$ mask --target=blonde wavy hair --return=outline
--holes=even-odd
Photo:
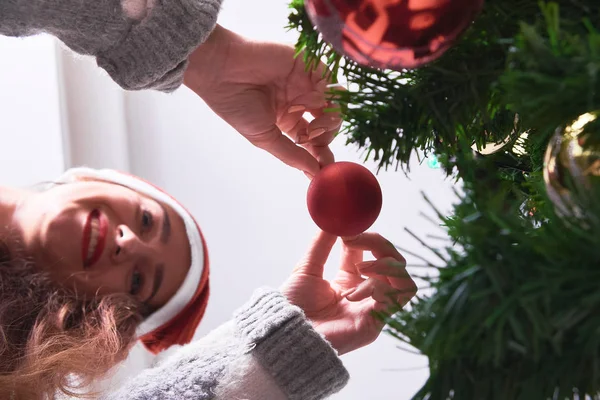
[[[142,319],[142,307],[130,297],[123,295],[113,295],[89,299],[81,298],[75,293],[53,283],[48,276],[26,260],[11,256],[7,244],[0,240],[0,398],[14,400],[55,399],[60,392],[75,397],[85,397],[81,389],[103,376],[114,366],[125,359],[135,340],[135,331]]]

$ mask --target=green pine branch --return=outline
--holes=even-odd
[[[445,254],[438,276],[428,280],[435,294],[415,302],[412,308],[387,320],[390,333],[417,349],[429,358],[430,377],[413,399],[455,399],[518,400],[584,398],[585,393],[595,400],[600,392],[600,298],[595,280],[600,277],[600,224],[592,223],[584,230],[577,221],[558,218],[549,202],[545,200],[543,183],[538,173],[527,181],[536,195],[531,197],[536,209],[532,215],[519,206],[521,200],[512,196],[507,182],[501,182],[498,191],[485,190],[491,183],[467,184],[462,198],[451,217],[439,215],[454,240],[442,251],[433,248],[437,254]],[[599,204],[588,203],[584,205],[589,212],[600,215]],[[470,167],[475,171],[478,166],[476,160],[472,160]]]
[[[546,194],[541,171],[548,141],[557,129],[583,113],[600,110],[598,71],[600,67],[600,2],[596,0],[569,0],[551,2],[520,0],[486,0],[482,13],[454,47],[438,60],[417,70],[394,72],[362,67],[340,56],[319,36],[306,15],[303,0],[292,0],[288,27],[301,32],[296,48],[311,68],[321,59],[338,75],[352,84],[349,91],[337,93],[347,125],[342,133],[350,144],[357,145],[382,168],[397,166],[407,170],[410,157],[418,152],[434,152],[449,174],[457,173],[465,188],[451,216],[437,214],[452,240],[442,249],[429,247],[442,265],[429,264],[439,273],[426,281],[434,290],[432,295],[419,298],[410,309],[388,319],[390,333],[429,357],[430,377],[414,399],[447,400],[538,400],[592,397],[600,400],[600,296],[596,288],[600,270],[600,184],[595,182],[591,193],[573,192],[589,219],[585,223],[558,216]],[[502,150],[490,155],[482,154],[485,143],[508,142]],[[600,142],[600,129],[592,128],[588,143]]]
[[[366,157],[378,161],[380,168],[395,166],[407,167],[411,156],[418,150],[426,152],[433,151],[448,161],[456,157],[455,146],[459,138],[465,138],[480,148],[489,142],[499,142],[512,134],[517,137],[526,130],[540,133],[528,136],[534,140],[529,146],[534,158],[531,168],[536,171],[541,165],[541,155],[549,136],[559,124],[598,104],[598,83],[596,76],[598,68],[599,40],[594,26],[598,24],[600,6],[590,1],[569,1],[563,9],[568,18],[560,18],[558,4],[519,0],[488,0],[481,14],[462,38],[441,59],[419,69],[399,72],[379,70],[360,66],[340,56],[320,37],[305,12],[303,0],[293,0],[288,28],[300,31],[297,49],[312,67],[317,60],[324,60],[334,72],[353,84],[353,90],[338,93],[347,125],[344,131],[349,144],[355,144],[366,151]],[[516,112],[522,120],[522,132],[513,132],[513,119]],[[557,92],[566,94],[561,99]]]

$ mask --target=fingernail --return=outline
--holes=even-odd
[[[359,238],[360,235],[355,235],[357,236],[347,236],[341,237],[344,242],[350,242],[355,240]]]
[[[375,261],[368,261],[364,262],[361,262],[356,264],[356,267],[360,270],[368,270],[368,269],[373,267],[375,263]]]
[[[304,134],[300,134],[298,135],[297,135],[295,143],[298,144],[302,144],[306,143],[310,140],[308,136]]]
[[[338,88],[345,89],[345,86],[339,83],[332,83],[334,84],[329,84],[325,87],[330,88]]]
[[[301,105],[296,105],[289,107],[287,111],[288,113],[292,113],[296,112],[305,111],[306,109],[306,107]]]
[[[311,181],[314,177],[315,176],[307,172],[304,172],[305,176],[309,178]]]
[[[326,132],[326,129],[324,128],[316,128],[309,132],[308,139],[311,140],[321,135]]]
[[[357,290],[357,287],[350,289],[345,291],[341,293],[341,297],[344,298],[346,298],[352,294]]]

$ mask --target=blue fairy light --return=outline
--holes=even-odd
[[[432,155],[428,157],[427,161],[427,165],[432,169],[438,169],[440,168],[440,164],[438,158],[434,155]]]

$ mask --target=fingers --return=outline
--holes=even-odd
[[[320,166],[317,160],[305,149],[297,145],[284,135],[281,132],[277,127],[273,127],[271,131],[266,134],[260,135],[255,138],[249,138],[252,144],[272,154],[286,164],[292,167],[300,170],[313,176],[319,172]]]
[[[309,91],[301,95],[296,97],[290,101],[291,106],[288,108],[288,112],[292,112],[305,111],[313,109],[320,109],[324,108],[327,104],[325,93],[317,88],[316,90]]]
[[[335,278],[335,282],[341,291],[347,291],[354,288],[364,280],[360,272],[357,267],[363,260],[363,251],[346,247],[347,246],[343,246],[342,251],[340,266]]]
[[[342,119],[339,111],[324,111],[324,108],[316,109],[312,108],[307,110],[315,117],[311,122],[307,122],[302,115],[301,119],[304,121],[302,128],[293,131],[285,126],[285,122],[289,125],[290,117],[283,117],[278,125],[283,131],[290,135],[296,135],[296,142],[303,145],[308,144],[319,146],[327,146],[332,142],[342,125]],[[295,119],[300,118],[296,112]],[[296,124],[294,119],[294,125]]]
[[[408,283],[412,282],[412,280],[406,269],[406,264],[398,261],[392,257],[386,257],[377,260],[358,263],[356,266],[357,271],[362,275],[378,279],[395,288],[404,288]]]
[[[364,251],[370,251],[377,259],[384,258],[391,258],[403,268],[405,267],[405,260],[391,243],[380,235],[375,233],[364,233],[354,237],[342,238],[344,243],[340,269],[336,277],[336,283],[344,290],[349,289],[364,280],[362,278],[363,272],[359,270],[358,265],[362,262]],[[387,284],[393,283],[385,278],[381,278]],[[386,260],[383,260],[381,265],[385,265]],[[380,264],[376,267],[381,269]]]
[[[397,261],[406,265],[406,261],[393,244],[378,233],[367,232],[351,238],[343,238],[344,245],[351,248],[366,251],[370,251],[376,259],[387,257],[391,257],[397,260]]]
[[[304,117],[303,112],[296,112],[286,113],[280,117],[276,124],[279,129],[286,134],[298,144],[298,142],[303,140],[302,138],[308,137],[306,133],[308,129],[309,123]]]
[[[333,153],[329,147],[330,146],[313,146],[312,149],[311,154],[313,154],[319,163],[321,167],[331,164],[335,162],[335,158]]]
[[[309,123],[307,134],[309,139],[314,144],[329,144],[341,127],[343,121],[340,107],[336,102],[336,95],[332,90],[340,91],[345,89],[341,84],[329,85],[329,81],[323,80],[316,84],[317,91],[322,93],[323,99],[327,98],[326,104],[319,107],[309,107],[308,109],[315,119]],[[334,133],[327,142],[323,142],[315,141],[316,137],[328,132]]]
[[[340,267],[340,272],[344,272],[348,274],[360,276],[362,275],[356,266],[363,261],[363,256],[364,252],[363,250],[346,246],[342,246],[342,251]]]
[[[335,158],[329,146],[338,132],[342,122],[339,118],[333,116],[324,121],[321,119],[316,119],[311,122],[308,127],[308,142],[303,145],[318,161],[321,166],[322,167],[335,162]]]
[[[307,128],[308,139],[314,144],[329,144],[333,139],[341,127],[342,123],[341,115],[339,111],[325,111],[322,109],[317,110],[311,110],[311,114],[315,117],[309,124]],[[318,140],[319,137],[328,132],[333,133],[324,139]]]
[[[319,231],[309,248],[304,259],[300,262],[294,270],[294,272],[303,273],[314,276],[322,277],[325,264],[337,239],[336,236],[320,231]]]
[[[342,266],[345,273],[355,277],[356,287],[345,297],[350,301],[360,301],[371,298],[366,307],[373,311],[383,311],[387,309],[390,313],[407,304],[417,291],[416,285],[406,270],[406,261],[393,244],[379,234],[373,233],[364,233],[352,238],[344,238],[344,249]],[[364,251],[369,251],[375,256],[377,260],[362,262],[362,255]],[[363,275],[369,279],[363,280]]]
[[[278,117],[277,126],[299,145],[303,146],[321,167],[334,162],[335,158],[329,146],[342,125],[342,119],[340,111],[335,103],[335,94],[332,95],[331,76],[327,73],[327,67],[321,62],[315,70],[308,72],[312,85],[311,90],[305,92],[306,88],[299,87],[291,91],[301,94],[289,101],[287,108]],[[310,179],[319,171],[314,169],[312,162],[309,169],[302,169]],[[310,123],[304,117],[305,112],[310,112],[314,118]],[[334,90],[343,90],[337,84]],[[291,166],[292,161],[282,160]],[[302,75],[307,73],[303,68]],[[295,87],[293,82],[291,88]]]
[[[324,145],[318,145],[309,143],[304,146],[310,153],[318,161],[320,166],[323,167],[334,162],[335,162],[335,157],[328,144]],[[333,137],[334,133],[332,132],[324,135],[317,139],[321,139],[325,136],[330,135]]]
[[[377,302],[386,303],[390,303],[390,298],[396,294],[394,290],[390,286],[383,282],[373,278],[369,278],[358,285],[354,291],[346,296],[349,301],[356,302],[371,298]]]
[[[403,305],[411,299],[417,292],[417,286],[406,270],[405,263],[400,262],[391,257],[386,257],[381,259],[359,263],[356,266],[357,271],[362,275],[366,276],[370,279],[368,279],[360,285],[364,285],[367,281],[375,281],[380,282],[376,287],[385,287],[396,297],[391,299],[399,301]],[[382,300],[380,295],[374,299],[380,302],[384,302],[387,300]]]
[[[303,145],[304,148],[314,159],[320,168],[335,161],[333,153],[329,147],[329,145],[333,140],[341,124],[339,117],[324,117],[314,120],[310,123],[302,116],[305,110],[304,106],[292,106],[288,110],[278,121],[277,126],[299,145]],[[310,162],[309,167],[299,168],[305,172],[310,180],[321,168],[315,169],[315,163]],[[305,166],[307,165],[303,157],[298,163]],[[287,161],[279,157],[290,166],[293,161]],[[303,147],[296,146],[299,150]],[[292,154],[297,153],[295,150]]]
[[[400,287],[393,287],[389,285],[381,280],[374,278],[369,278],[358,285],[355,290],[346,296],[346,299],[352,302],[359,302],[368,299],[372,300],[365,303],[368,311],[379,311],[392,313],[398,310],[407,304],[416,294],[417,290],[416,285],[410,277],[404,279],[404,284]]]

